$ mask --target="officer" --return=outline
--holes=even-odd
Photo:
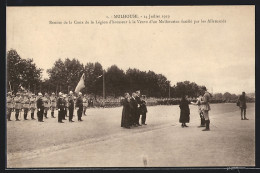
[[[69,101],[67,94],[64,94],[65,110],[65,115],[63,119],[66,120],[66,117],[68,117],[68,113]]]
[[[65,123],[62,121],[65,109],[65,106],[63,98],[63,95],[60,91],[59,96],[59,97],[57,101],[58,115],[58,123]]]
[[[44,107],[44,103],[42,97],[42,93],[38,93],[37,108],[37,113],[38,121],[40,122],[44,122],[43,119]]]
[[[77,111],[78,121],[84,121],[80,118],[82,117],[83,107],[82,93],[80,92],[79,91],[79,95],[76,101],[76,105]]]
[[[56,107],[57,102],[56,104],[57,100],[56,97],[54,92],[53,92],[50,98],[51,106],[51,117],[53,118],[57,118],[55,117],[54,116],[54,111]]]
[[[44,103],[44,117],[47,118],[48,118],[47,114],[50,107],[50,100],[48,94],[49,93],[45,93],[44,97],[42,98]]]
[[[24,120],[28,120],[27,117],[27,116],[29,109],[30,105],[30,101],[28,97],[28,93],[24,93],[23,105],[24,115]]]
[[[22,103],[22,98],[20,97],[20,93],[18,93],[20,92],[16,93],[16,97],[14,98],[14,102],[15,106],[14,104],[15,111],[15,115],[16,121],[20,121],[18,117],[19,117],[19,114],[22,107],[20,106],[22,106],[21,101]]]
[[[203,112],[203,113],[205,120],[206,128],[202,130],[204,131],[208,131],[210,130],[209,126],[210,122],[209,115],[210,107],[209,103],[210,99],[210,94],[207,90],[206,87],[203,86],[202,89],[204,95],[203,96],[201,103],[201,109]]]
[[[11,92],[8,92],[7,95],[7,100],[6,98],[7,104],[7,120],[10,121],[11,121],[11,115],[13,108],[13,100]]]
[[[69,116],[69,122],[75,122],[71,119],[73,119],[74,105],[74,98],[73,93],[74,92],[70,91],[68,101]]]
[[[86,110],[88,105],[88,101],[86,93],[83,98],[83,112],[86,117]]]
[[[35,94],[32,94],[32,95],[29,100],[30,102],[31,117],[32,120],[35,120],[34,116],[34,112],[36,108],[36,99]]]

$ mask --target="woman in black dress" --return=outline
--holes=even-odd
[[[183,124],[180,126],[185,127],[189,127],[185,124],[188,123],[189,123],[190,117],[189,101],[187,100],[187,96],[185,95],[183,95],[181,100],[180,103],[179,108],[180,106],[180,117],[179,122]]]
[[[124,96],[125,97],[123,101],[122,102],[123,107],[122,114],[121,123],[121,127],[130,128],[130,97],[129,93],[125,93]]]

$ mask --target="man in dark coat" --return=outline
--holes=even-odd
[[[245,92],[242,92],[242,95],[239,97],[238,102],[239,103],[238,106],[240,107],[241,111],[241,120],[248,120],[248,118],[246,116],[246,111],[247,107],[246,102],[246,97]],[[244,119],[243,117],[244,114]]]
[[[140,117],[141,113],[141,106],[142,102],[140,96],[140,90],[139,90],[137,91],[136,92],[136,97],[135,98],[138,106],[137,107],[137,111],[135,123],[139,126],[141,126],[139,122]]]
[[[79,92],[79,95],[76,101],[76,105],[77,111],[78,121],[84,121],[80,118],[82,117],[83,109],[83,103],[82,94],[83,93]]]
[[[130,118],[130,97],[129,93],[125,93],[125,98],[122,102],[123,107],[122,114],[121,123],[121,127],[130,128],[130,120],[129,122]]]
[[[43,119],[44,107],[44,103],[42,99],[42,95],[40,92],[38,95],[39,97],[37,101],[37,113],[38,121],[40,122],[44,122]]]
[[[145,97],[143,94],[141,101],[141,106],[140,107],[142,118],[141,117],[142,125],[148,125],[144,122],[146,122],[146,117],[147,109],[146,104]]]
[[[74,92],[70,91],[69,100],[68,98],[69,106],[68,105],[69,113],[69,122],[75,122],[71,119],[73,119],[74,106],[73,93]]]
[[[132,96],[130,100],[130,111],[131,117],[130,119],[131,125],[139,126],[138,125],[136,122],[138,111],[138,104],[136,100],[136,93],[134,92],[133,94],[132,92]]]
[[[59,93],[59,97],[57,101],[57,106],[56,106],[58,109],[58,123],[65,123],[62,121],[64,114],[65,116],[65,102],[63,100],[63,96],[61,92]]]

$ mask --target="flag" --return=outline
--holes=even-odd
[[[84,73],[83,73],[80,80],[75,89],[75,92],[77,93],[81,92],[79,91],[85,87],[84,82],[85,77]]]

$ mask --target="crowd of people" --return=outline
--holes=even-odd
[[[28,120],[28,114],[30,110],[31,116],[31,120],[35,120],[35,111],[37,114],[37,118],[39,122],[44,122],[42,117],[48,118],[48,113],[50,110],[52,118],[56,118],[53,111],[58,110],[58,122],[63,124],[63,120],[66,120],[66,117],[69,117],[69,122],[74,122],[73,117],[74,109],[77,108],[77,113],[78,121],[82,121],[82,114],[86,115],[86,110],[90,102],[86,95],[83,96],[81,92],[79,92],[77,98],[71,90],[68,95],[61,92],[57,96],[53,92],[50,97],[46,92],[43,97],[42,93],[40,93],[36,96],[35,94],[24,91],[25,92],[17,92],[14,97],[11,92],[8,92],[6,101],[7,103],[7,120],[12,122],[11,117],[12,112],[15,112],[15,120],[20,122],[19,116],[23,109],[23,116],[24,120]]]
[[[146,122],[146,113],[148,112],[147,109],[144,95],[142,96],[141,97],[140,92],[139,90],[135,92],[134,91],[130,97],[130,95],[129,93],[125,93],[124,95],[124,99],[122,100],[123,110],[122,109],[121,127],[122,127],[130,129],[132,127],[137,127],[143,125],[147,125]],[[140,121],[140,116],[142,116],[141,119],[141,124]]]
[[[48,112],[50,111],[52,118],[56,118],[53,111],[58,110],[58,123],[64,123],[63,120],[67,120],[66,117],[69,117],[69,122],[73,122],[74,112],[75,108],[77,111],[78,122],[82,121],[82,115],[86,115],[86,111],[89,106],[93,108],[93,99],[88,98],[88,97],[85,93],[84,97],[80,91],[76,96],[71,90],[68,95],[61,92],[57,95],[53,92],[49,97],[48,93],[45,93],[44,96],[40,93],[36,96],[35,94],[24,91],[25,92],[17,92],[14,97],[11,92],[7,92],[7,120],[12,122],[11,117],[12,112],[15,112],[15,120],[20,122],[19,116],[23,109],[23,116],[24,120],[28,120],[28,115],[30,111],[31,115],[31,120],[35,120],[35,113],[37,113],[37,118],[39,122],[44,122],[43,118],[48,118]],[[146,125],[146,119],[147,109],[146,96],[140,94],[140,90],[139,90],[131,94],[125,93],[123,98],[118,99],[114,101],[123,105],[122,115],[121,122],[121,127],[126,128],[137,127],[142,125]],[[181,123],[181,127],[188,127],[186,123],[190,123],[190,113],[189,104],[197,105],[199,114],[201,121],[200,127],[207,127],[202,131],[209,131],[210,122],[209,113],[211,109],[209,103],[211,95],[207,90],[206,87],[202,87],[202,90],[198,97],[196,102],[193,102],[188,99],[187,95],[183,95],[179,103],[180,111],[180,115],[179,122]],[[246,116],[246,107],[247,109],[245,92],[244,91],[237,101],[237,105],[241,110],[241,120],[249,120]],[[105,107],[106,101],[102,100],[97,100],[101,107]]]

